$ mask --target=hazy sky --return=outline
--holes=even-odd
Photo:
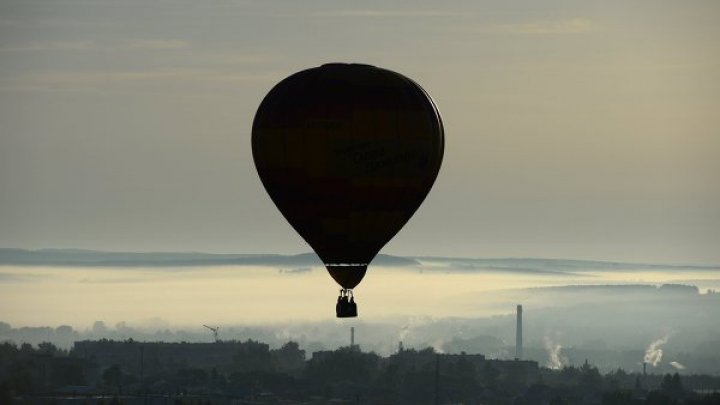
[[[414,255],[509,256],[559,257],[657,262],[720,263],[720,7],[719,1],[476,1],[182,1],[0,0],[0,246],[28,248],[61,247],[141,251],[149,250],[295,253],[309,250],[272,205],[256,175],[250,151],[251,120],[263,96],[277,82],[295,71],[334,61],[367,63],[398,71],[418,81],[435,98],[446,124],[446,156],[437,183],[423,206],[383,253]]]

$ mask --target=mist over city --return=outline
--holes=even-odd
[[[556,387],[543,394],[525,392],[527,403],[562,397],[584,403],[595,390],[624,387],[682,397],[670,374],[684,378],[685,388],[704,392],[720,383],[720,322],[717,266],[669,265],[553,259],[487,259],[379,256],[365,288],[357,289],[360,317],[337,320],[327,308],[333,297],[322,262],[313,254],[285,255],[222,255],[191,253],[132,253],[53,249],[36,251],[1,249],[0,305],[12,309],[0,323],[0,340],[10,345],[22,342],[25,353],[37,346],[39,355],[77,358],[76,379],[53,377],[37,384],[52,386],[63,381],[86,381],[110,393],[108,397],[84,394],[89,388],[74,386],[55,391],[58,398],[121,398],[124,402],[173,399],[272,403],[307,397],[329,378],[354,384],[349,392],[342,384],[324,393],[341,399],[349,393],[372,402],[423,403],[423,397],[403,393],[411,382],[399,383],[400,392],[382,394],[370,371],[332,377],[316,375],[337,361],[352,369],[370,360],[380,371],[405,364],[428,365],[427,383],[432,383],[432,366],[436,361],[443,387],[445,400],[480,397],[491,403],[500,403],[521,385],[559,379],[564,386],[596,376],[593,384],[573,394]],[[280,388],[268,381],[243,390],[243,381],[259,372],[292,375],[307,388]],[[465,361],[480,385],[488,388],[482,393],[455,386],[458,370]],[[133,290],[133,303],[123,302],[118,292]],[[624,397],[605,394],[602,403],[619,403]],[[254,291],[266,283],[277,287],[278,293]],[[233,305],[217,310],[226,295],[233,297]],[[207,377],[206,369],[227,377]]]
[[[515,358],[515,305],[524,305],[525,357],[551,368],[582,364],[586,358],[605,372],[616,369],[639,370],[646,361],[657,372],[720,374],[720,360],[716,353],[720,331],[718,267],[538,259],[481,259],[380,256],[365,288],[357,289],[364,316],[349,322],[335,319],[327,304],[333,300],[325,270],[316,255],[232,255],[152,253],[143,254],[53,250],[31,251],[3,249],[0,254],[3,266],[0,300],[4,308],[17,308],[3,320],[0,339],[37,344],[47,341],[70,350],[74,341],[98,339],[181,342],[213,342],[213,336],[204,325],[220,326],[218,337],[223,340],[258,340],[276,347],[293,340],[308,353],[348,346],[350,326],[356,328],[358,346],[385,356],[396,352],[400,343],[406,348],[432,348],[441,353],[480,353],[494,358],[509,359]],[[134,303],[119,304],[115,291],[133,291]],[[233,297],[233,305],[218,310],[217,302]],[[254,291],[263,284],[275,285],[277,291]],[[34,300],[39,296],[50,296],[51,300]]]

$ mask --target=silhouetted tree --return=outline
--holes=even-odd
[[[675,373],[674,375],[667,374],[664,376],[660,386],[662,393],[673,399],[678,399],[683,397],[683,389],[679,374]]]
[[[49,355],[54,355],[58,354],[59,350],[58,349],[53,343],[49,342],[42,342],[38,344],[38,352],[42,354]]]
[[[242,344],[234,358],[233,368],[235,372],[264,371],[269,371],[274,370],[275,365],[274,360],[270,352],[268,344],[258,342],[252,340],[248,340]]]
[[[602,377],[599,371],[596,367],[589,365],[587,359],[580,369],[580,382],[585,385],[598,386],[602,381]]]
[[[305,363],[305,351],[300,349],[297,342],[290,341],[285,344],[279,349],[271,351],[278,371],[287,372],[289,373],[301,371],[304,367]]]

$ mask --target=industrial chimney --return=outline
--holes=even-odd
[[[354,334],[355,336],[355,331],[354,327],[351,327],[351,342],[350,347],[353,348],[355,347],[355,341]]]
[[[516,337],[516,351],[515,358],[519,360],[523,358],[523,347],[522,324],[522,305],[517,305],[517,314]]]

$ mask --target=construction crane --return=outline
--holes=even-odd
[[[219,326],[214,327],[206,325],[202,325],[213,332],[214,339],[216,343],[220,341],[218,336],[218,332],[220,328]]]

